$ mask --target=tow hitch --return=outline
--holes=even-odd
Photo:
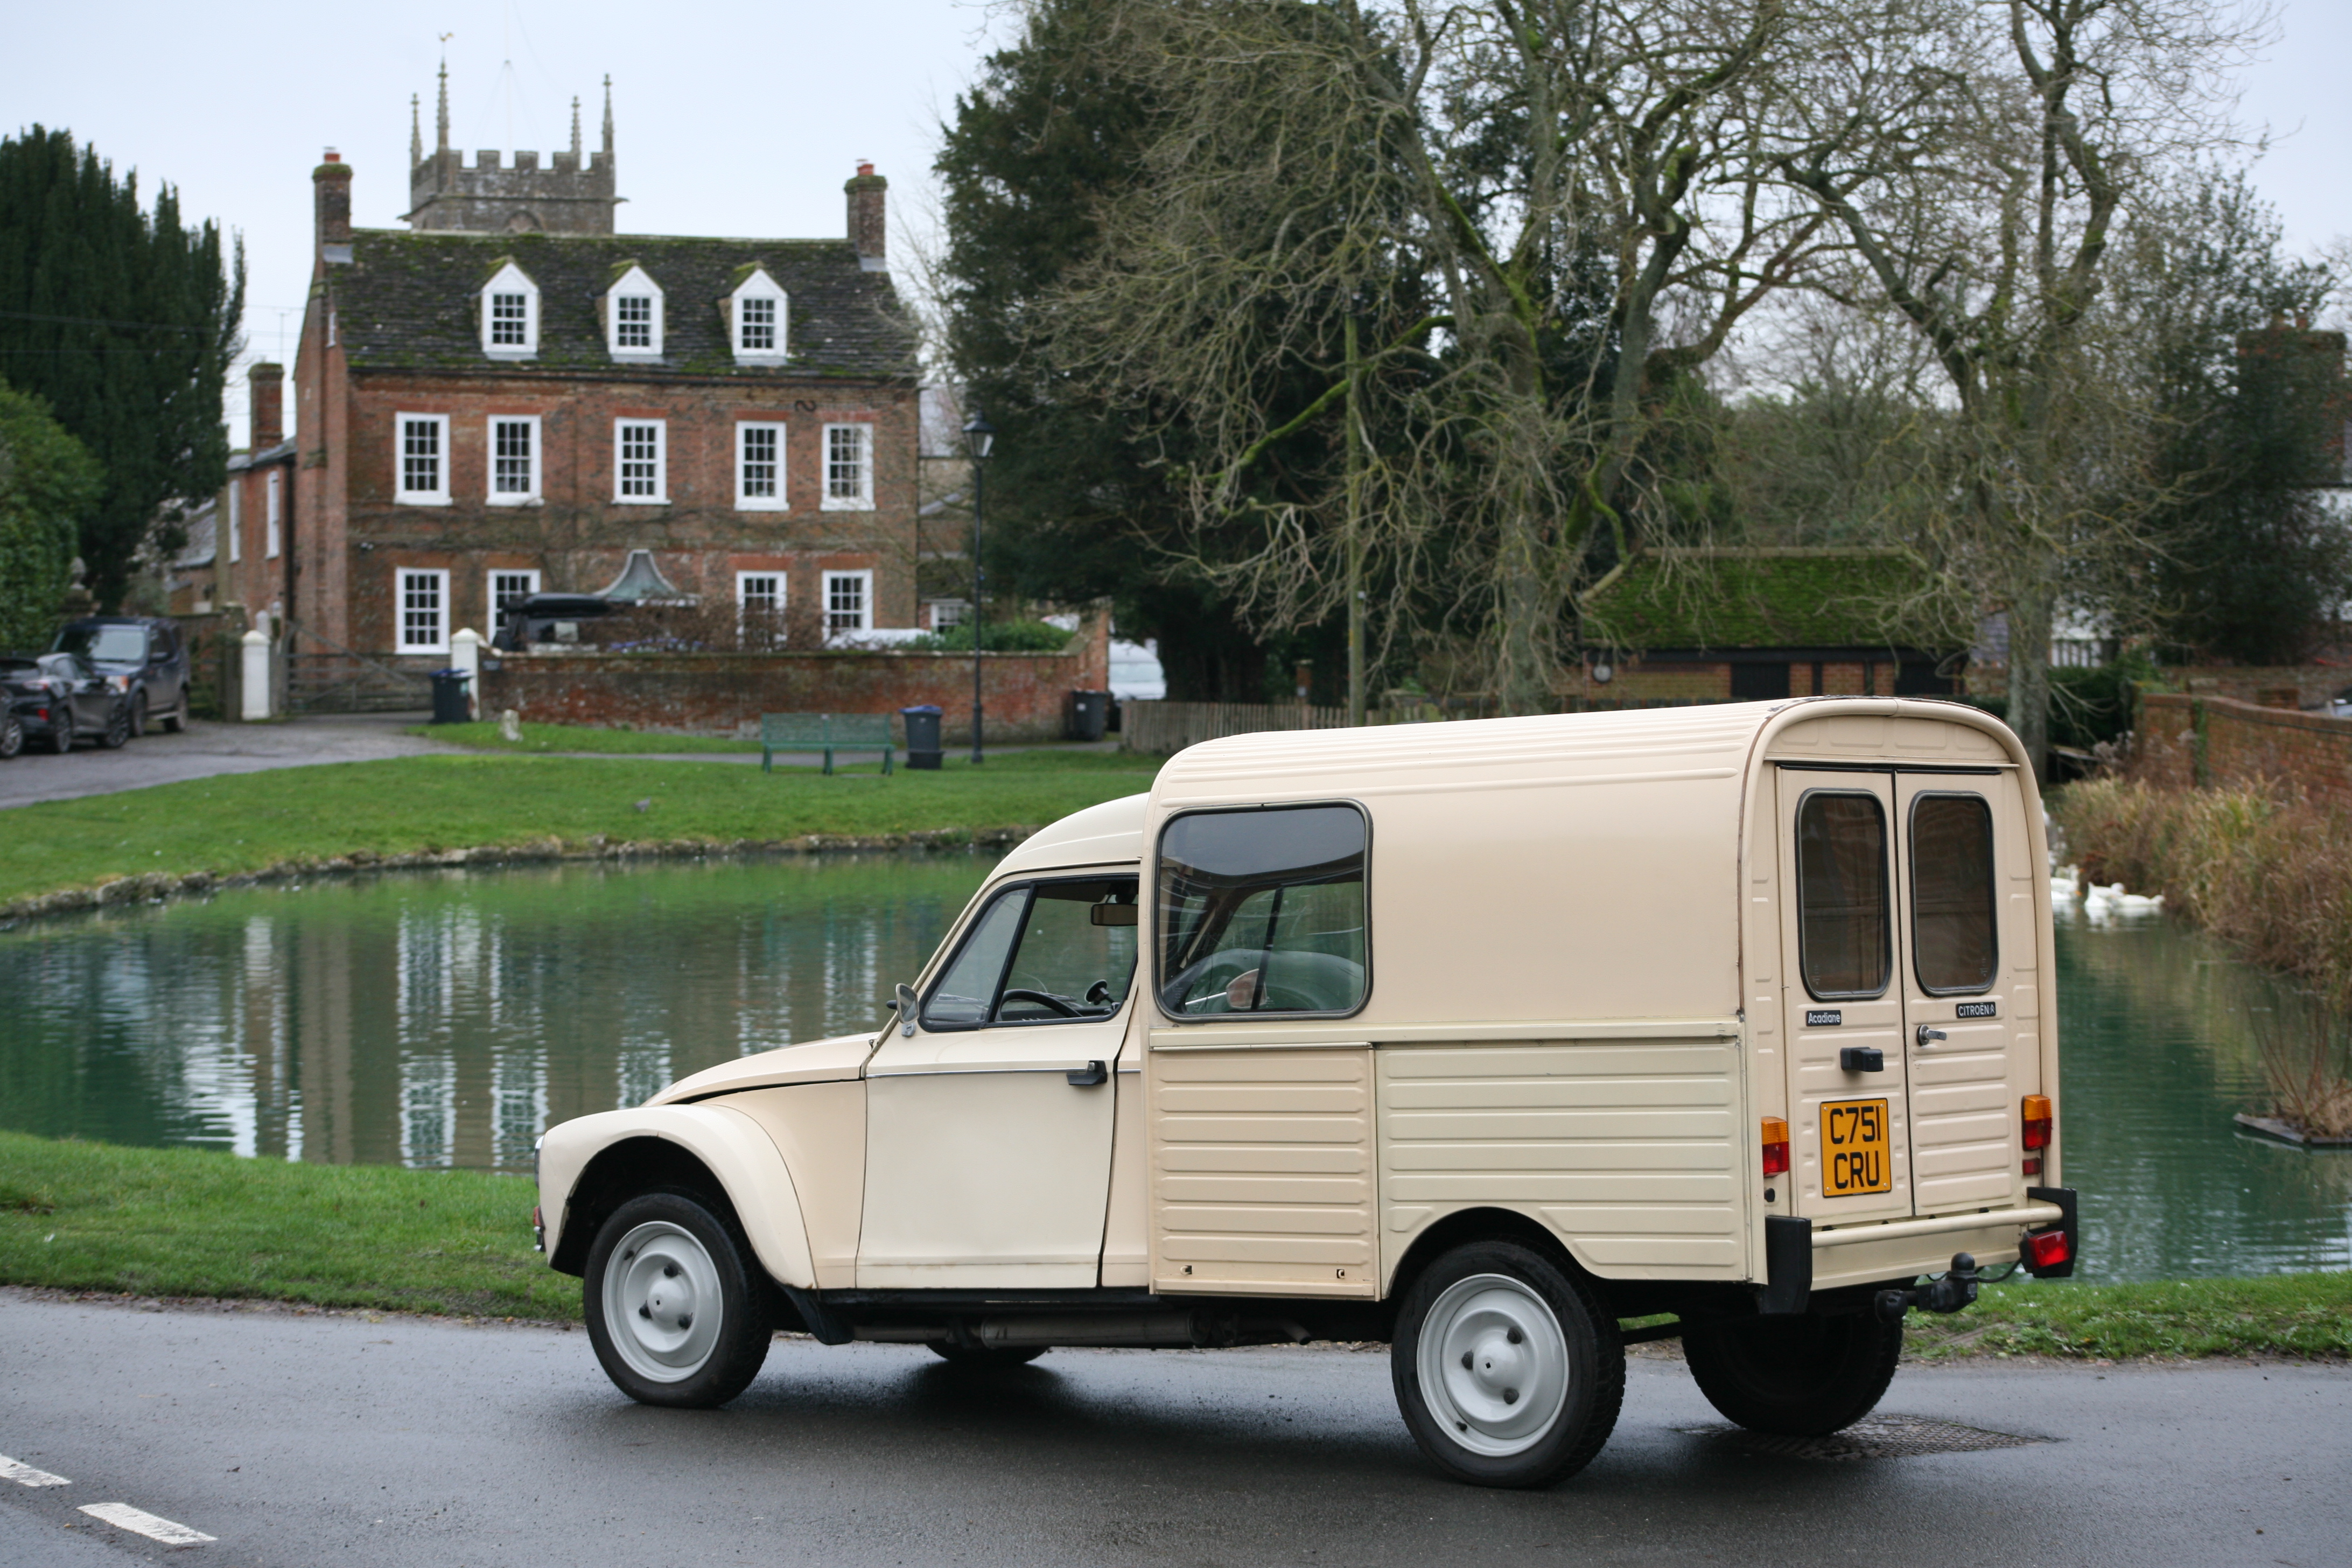
[[[1963,1251],[1953,1256],[1948,1274],[1930,1279],[1927,1284],[1910,1289],[1882,1290],[1875,1298],[1875,1310],[1883,1321],[1899,1321],[1912,1308],[1940,1313],[1954,1313],[1977,1301],[1980,1279],[1973,1255]]]

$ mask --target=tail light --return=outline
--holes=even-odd
[[[2052,1102],[2048,1097],[2041,1095],[2026,1095],[2022,1100],[2022,1147],[2027,1150],[2040,1150],[2050,1146],[2053,1127]]]
[[[2072,1256],[2070,1234],[2063,1229],[2029,1234],[2023,1238],[2021,1248],[2021,1258],[2027,1268],[2037,1273],[2069,1261]]]
[[[1764,1117],[1761,1123],[1762,1174],[1769,1177],[1785,1174],[1790,1169],[1790,1135],[1787,1121],[1777,1117]]]

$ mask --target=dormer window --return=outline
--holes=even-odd
[[[480,316],[483,351],[489,357],[500,359],[525,359],[536,356],[540,337],[541,302],[539,287],[516,264],[506,262],[482,289]]]
[[[610,355],[620,360],[652,360],[660,358],[664,351],[664,298],[662,290],[639,266],[630,263],[623,266],[607,291],[604,314]]]
[[[731,346],[737,363],[748,364],[782,364],[787,361],[788,297],[762,267],[749,268],[728,300]]]

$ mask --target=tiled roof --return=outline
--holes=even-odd
[[[1895,550],[1787,548],[1657,551],[1637,555],[1604,578],[1580,602],[1586,643],[1641,650],[1729,650],[1744,648],[1878,647],[1957,648],[1967,646],[1971,624],[1935,592],[1916,558]]]
[[[588,237],[362,230],[354,233],[352,261],[326,268],[337,305],[339,340],[354,371],[392,369],[614,370],[597,304],[625,266],[635,261],[664,293],[664,357],[657,362],[624,362],[631,376],[730,374],[765,379],[903,377],[914,374],[915,342],[887,273],[865,271],[846,240],[772,240],[635,236]],[[781,368],[736,365],[719,308],[752,264],[762,265],[788,297],[788,363]],[[483,353],[478,311],[483,285],[509,259],[529,275],[541,291],[541,335],[535,359],[493,361]]]

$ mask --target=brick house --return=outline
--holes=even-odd
[[[1579,605],[1586,654],[1569,674],[1568,695],[1576,706],[1596,708],[1754,700],[1811,695],[1957,695],[1968,641],[1965,618],[1939,601],[1922,597],[1923,576],[1916,562],[1900,551],[1860,548],[1748,547],[1647,551],[1622,563],[1584,595]]]
[[[835,239],[751,239],[614,235],[610,103],[600,157],[583,158],[574,112],[573,149],[540,169],[536,153],[478,153],[471,168],[448,144],[446,76],[436,152],[415,138],[408,230],[353,229],[350,216],[354,171],[331,150],[314,174],[314,279],[294,369],[299,434],[280,440],[274,367],[255,367],[254,439],[221,503],[223,599],[291,613],[295,669],[354,655],[412,671],[442,665],[458,627],[490,635],[499,603],[530,591],[596,593],[617,581],[634,551],[646,550],[667,583],[706,604],[731,601],[836,635],[915,625],[918,389],[912,341],[886,268],[884,180],[865,164],[847,184],[848,232]]]

